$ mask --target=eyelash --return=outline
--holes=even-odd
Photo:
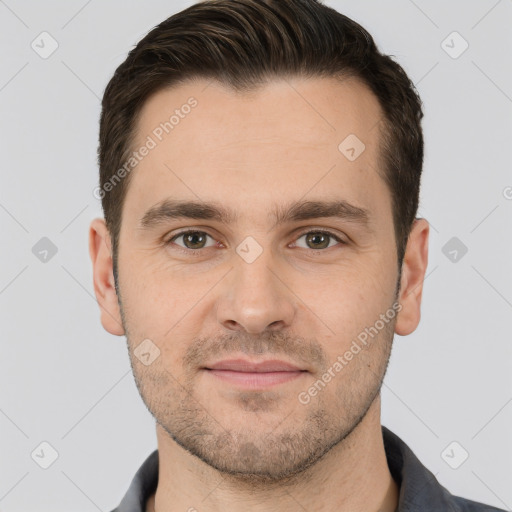
[[[342,245],[348,244],[338,236],[330,231],[322,229],[317,229],[311,230],[300,233],[296,239],[297,240],[305,235],[312,234],[323,234],[328,236],[332,238]],[[178,233],[172,236],[171,238],[164,242],[165,246],[171,245],[175,240],[185,235],[190,234],[196,233],[203,234],[210,237],[210,238],[215,239],[211,235],[204,231],[198,230],[187,230]],[[213,247],[206,247],[198,249],[191,249],[181,246],[177,246],[178,250],[186,254],[191,254],[198,255],[202,250],[212,248]],[[323,249],[308,249],[311,251],[316,252],[320,252],[325,251],[332,247],[328,247]]]

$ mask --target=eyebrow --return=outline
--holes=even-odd
[[[316,201],[296,201],[286,206],[274,205],[270,209],[269,218],[275,220],[271,230],[282,224],[290,222],[320,218],[336,218],[368,226],[370,216],[368,210],[354,205],[344,200],[322,201]],[[225,224],[237,223],[238,217],[237,213],[217,203],[198,201],[172,199],[168,198],[153,206],[146,211],[142,217],[139,224],[140,229],[151,229],[172,219],[190,219],[213,220]]]

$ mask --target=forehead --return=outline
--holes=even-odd
[[[377,99],[367,87],[356,79],[350,78],[339,81],[332,78],[298,79],[275,80],[248,92],[237,92],[214,81],[196,80],[161,90],[150,97],[143,106],[137,123],[135,142],[132,149],[136,151],[151,142],[152,149],[136,164],[127,196],[135,207],[152,205],[169,195],[194,199],[208,198],[245,206],[250,197],[252,205],[264,208],[265,199],[276,205],[285,195],[296,200],[314,190],[315,195],[332,195],[338,188],[341,195],[355,203],[372,202],[378,194],[388,194],[379,171],[379,148],[381,109]]]
[[[178,143],[186,140],[201,139],[201,146],[195,150],[220,149],[228,144],[246,141],[250,137],[258,136],[262,142],[275,137],[291,145],[308,143],[327,146],[342,140],[344,135],[355,134],[369,146],[378,135],[378,130],[374,130],[382,115],[378,99],[360,79],[346,78],[276,79],[248,91],[239,92],[214,80],[198,79],[160,90],[148,98],[141,110],[136,129],[137,143],[142,143],[149,133],[159,139],[160,123],[170,122],[172,126],[168,133],[164,130],[163,137],[171,134],[176,143],[175,150],[179,150]],[[202,128],[198,133],[195,129],[200,124]]]

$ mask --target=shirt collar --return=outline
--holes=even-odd
[[[420,461],[404,441],[386,427],[382,426],[384,445],[389,469],[392,476],[399,487],[399,502],[397,512],[408,512],[428,510],[436,510],[450,512],[460,510],[454,506],[453,497],[448,490],[441,486],[435,477]]]

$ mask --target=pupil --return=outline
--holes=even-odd
[[[191,245],[194,246],[197,244],[197,241],[195,244],[194,239],[196,238],[203,239],[202,241],[204,242],[204,236],[196,232],[195,233],[189,234],[186,236],[187,246],[189,241],[190,243],[191,241]],[[200,242],[199,242],[200,245],[202,243]]]
[[[308,242],[309,242],[313,241],[313,245],[317,245],[316,249],[318,246],[319,245],[315,244],[315,239],[318,237],[324,241],[324,244],[321,245],[321,247],[326,247],[328,246],[328,242],[326,245],[325,242],[328,238],[329,237],[325,235],[320,233],[316,233],[308,236]]]

